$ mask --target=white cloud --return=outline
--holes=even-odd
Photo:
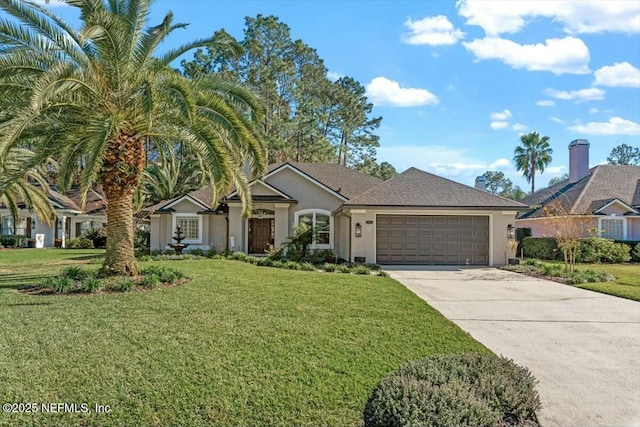
[[[556,117],[550,117],[550,121],[551,120],[555,122],[560,124],[564,124],[566,122]]]
[[[540,43],[528,45],[522,45],[510,40],[494,37],[484,38],[462,43],[466,49],[474,54],[477,61],[496,59],[501,61],[515,69],[525,69],[531,71],[549,71],[555,74],[585,74],[590,72],[588,65],[590,58],[589,51],[583,40],[569,36],[564,38],[556,38],[546,39],[544,44]]]
[[[517,131],[523,131],[527,129],[527,126],[523,124],[518,123],[514,123],[511,127],[512,130]]]
[[[613,113],[613,110],[609,109],[600,109],[593,107],[588,110],[588,113],[592,114],[603,113]]]
[[[577,102],[600,100],[604,100],[605,91],[601,89],[595,88],[588,88],[577,90],[568,91],[562,90],[558,90],[549,88],[544,91],[545,94],[554,98],[564,100],[574,100]]]
[[[428,45],[432,46],[451,45],[455,44],[459,40],[463,38],[465,34],[460,29],[455,29],[453,25],[446,16],[442,15],[431,17],[426,17],[420,20],[414,21],[410,18],[403,24],[411,31],[403,37],[403,42],[412,45]]]
[[[549,174],[550,175],[560,175],[564,173],[566,169],[566,166],[562,165],[558,166],[554,166],[546,167],[544,173],[545,175]]]
[[[386,106],[407,107],[433,104],[437,104],[439,101],[437,96],[425,89],[415,88],[402,88],[398,82],[382,77],[376,77],[370,81],[366,86],[366,95],[374,105],[381,106]]]
[[[503,121],[507,120],[512,117],[512,113],[507,109],[506,109],[501,112],[491,112],[490,117],[492,120]]]
[[[543,107],[550,107],[555,106],[555,102],[551,100],[540,100],[536,102],[536,105]]]
[[[345,76],[344,75],[336,72],[328,71],[327,74],[327,78],[332,81],[336,81],[341,78]]]
[[[579,124],[569,127],[568,130],[577,133],[592,135],[640,135],[640,124],[618,117],[613,117],[607,122],[589,122],[585,124]]]
[[[514,171],[511,161],[505,158],[499,158],[491,162],[481,160],[470,154],[468,149],[455,149],[445,146],[427,146],[406,145],[402,146],[382,146],[377,150],[379,161],[386,161],[394,165],[399,171],[404,170],[412,166],[455,180],[473,185],[475,177],[489,170]]]
[[[530,0],[507,1],[501,0],[459,0],[456,5],[460,15],[466,18],[466,25],[476,25],[482,27],[487,35],[493,36],[505,33],[517,33],[529,23],[539,17],[544,17],[561,24],[567,34],[612,32],[635,33],[640,32],[640,3],[636,1],[620,0],[595,1],[591,0],[556,0],[552,1]]]
[[[505,121],[493,121],[490,123],[490,127],[495,130],[504,129],[508,128],[509,126],[509,122]]]
[[[640,87],[640,69],[636,68],[628,62],[623,62],[621,63],[615,63],[611,66],[605,66],[595,71],[594,76],[595,76],[594,85],[614,87]]]

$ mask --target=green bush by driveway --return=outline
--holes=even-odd
[[[18,285],[35,282],[70,265],[99,269],[91,260],[102,252],[93,250],[50,250],[0,250],[0,373],[0,399],[4,402],[61,402],[109,405],[110,413],[24,414],[0,414],[0,426],[96,425],[107,426],[136,425],[186,425],[361,426],[362,412],[369,395],[381,379],[407,361],[437,354],[489,351],[397,282],[385,277],[331,274],[264,268],[236,261],[209,259],[142,263],[140,267],[168,264],[193,279],[184,286],[133,293],[74,296],[40,296],[19,294]]]

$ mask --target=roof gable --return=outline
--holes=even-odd
[[[168,203],[162,206],[159,210],[169,210],[175,205],[183,201],[187,201],[193,204],[201,209],[206,210],[211,209],[201,201],[197,199],[190,194],[187,194],[180,197],[174,199]]]
[[[289,163],[285,163],[272,170],[263,177],[264,180],[281,172],[285,170],[290,170],[294,172],[301,177],[311,182],[321,188],[337,197],[342,201],[346,201],[349,199],[339,192],[340,191],[335,190],[317,179]]]
[[[560,203],[569,213],[579,215],[594,214],[608,203],[614,200],[618,200],[629,207],[636,208],[640,206],[640,166],[618,165],[600,165],[591,169],[589,175],[575,183],[571,183],[567,180],[555,185],[537,192],[525,198],[522,202],[539,207],[524,214],[519,218],[534,218],[543,216],[541,207],[553,201]]]
[[[346,205],[379,206],[408,206],[431,207],[456,207],[479,208],[514,208],[523,209],[527,207],[518,202],[501,197],[412,167],[387,181],[383,181],[377,186],[349,201]]]

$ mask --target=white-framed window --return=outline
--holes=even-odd
[[[183,243],[202,243],[202,237],[203,228],[202,219],[202,215],[194,214],[178,213],[173,215],[173,223],[171,239],[169,243],[175,243],[175,235],[178,225],[181,229],[181,231],[184,238]]]
[[[626,219],[612,216],[604,218],[599,218],[599,237],[615,240],[626,240]]]
[[[329,211],[320,209],[309,209],[296,212],[295,215],[295,224],[297,225],[303,223],[315,228],[315,236],[312,248],[321,249],[329,249],[333,247],[333,218]]]

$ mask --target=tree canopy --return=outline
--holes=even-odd
[[[215,74],[221,74],[247,85],[259,96],[265,107],[265,113],[260,124],[267,141],[270,162],[290,161],[307,162],[335,162],[354,167],[359,164],[375,161],[379,138],[376,132],[380,125],[382,117],[372,117],[372,104],[368,102],[364,87],[355,79],[344,75],[333,82],[327,76],[327,69],[316,51],[301,40],[292,40],[290,28],[275,16],[245,17],[244,39],[237,41],[224,30],[217,31],[214,36],[215,43],[196,52],[192,60],[181,63],[185,75],[192,77]]]
[[[622,144],[613,148],[610,154],[607,158],[607,162],[612,165],[636,165],[640,164],[640,147],[633,147],[626,144]]]
[[[551,163],[553,151],[549,144],[549,137],[545,136],[541,137],[537,132],[532,132],[520,137],[520,141],[521,145],[516,147],[514,151],[514,161],[517,170],[522,172],[523,175],[531,185],[531,193],[535,192],[535,178],[536,172],[542,173],[546,167]]]
[[[147,148],[169,152],[179,143],[189,147],[205,170],[208,181],[217,195],[235,185],[245,204],[245,212],[251,211],[243,165],[247,162],[256,176],[266,170],[265,143],[255,123],[262,123],[263,109],[254,95],[235,81],[231,82],[220,75],[199,76],[189,79],[169,66],[172,62],[191,49],[216,44],[214,39],[198,40],[157,55],[158,48],[174,31],[184,28],[186,24],[174,23],[171,12],[156,26],[148,26],[152,0],[65,0],[68,5],[78,9],[81,27],[76,28],[58,18],[48,9],[35,3],[15,0],[0,0],[0,10],[12,17],[0,19],[0,88],[0,159],[16,148],[31,147],[35,155],[20,167],[26,171],[52,157],[59,161],[59,186],[63,191],[71,185],[80,162],[84,165],[77,180],[84,198],[92,185],[98,184],[107,200],[107,249],[104,268],[111,273],[129,275],[137,272],[133,250],[133,200],[143,174]]]

